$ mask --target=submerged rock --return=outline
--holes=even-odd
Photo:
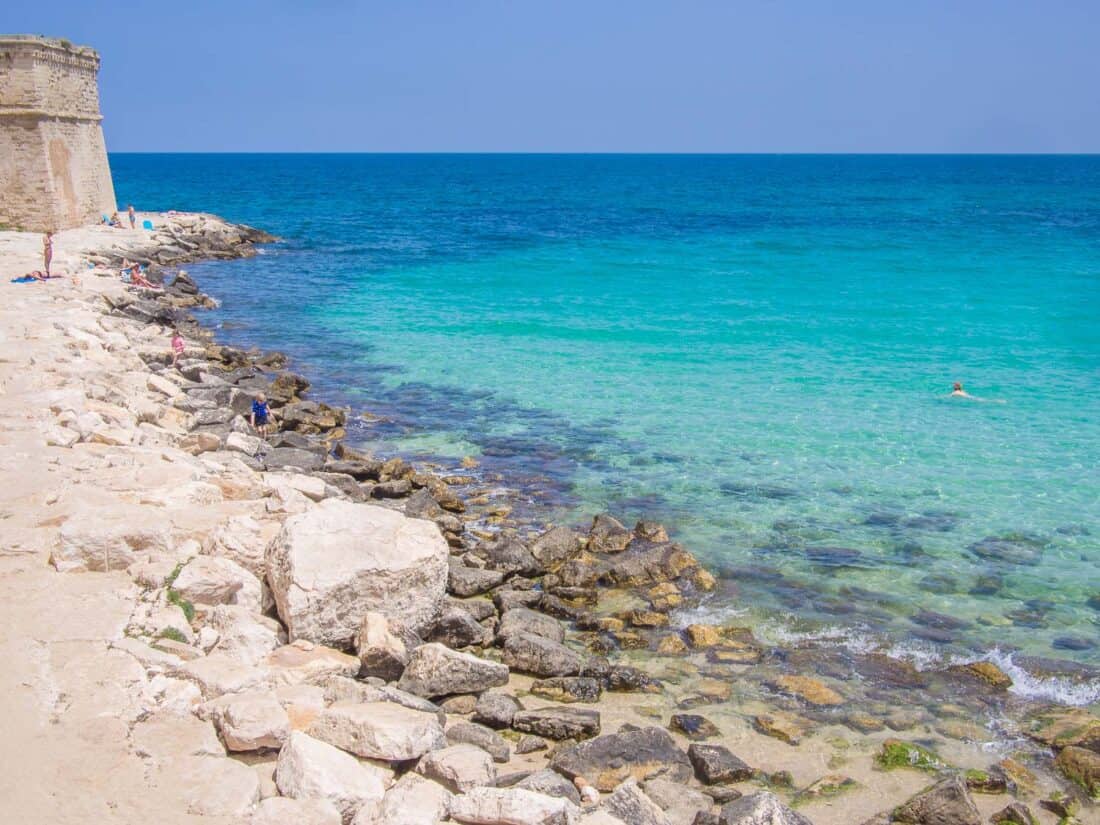
[[[720,745],[691,744],[688,749],[688,757],[700,782],[706,785],[711,785],[746,781],[754,776],[754,770],[725,747]]]
[[[1077,746],[1070,745],[1064,748],[1057,756],[1055,764],[1065,777],[1079,786],[1093,799],[1100,799],[1100,753]]]

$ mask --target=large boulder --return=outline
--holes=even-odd
[[[376,810],[381,806],[389,773],[383,769],[360,761],[339,749],[295,730],[291,733],[280,751],[275,770],[275,784],[283,796],[299,799],[326,799],[335,804],[347,821],[361,808],[368,806]]]
[[[722,808],[719,818],[720,825],[813,825],[809,819],[783,805],[775,795],[766,791],[761,791],[728,803]],[[941,825],[955,825],[955,820],[943,820]],[[957,824],[962,825],[962,819]]]
[[[402,622],[417,633],[427,630],[440,612],[447,576],[448,547],[433,524],[375,506],[329,498],[308,512],[290,517],[267,551],[268,577],[281,618],[291,639],[302,638],[339,647],[349,647],[366,613],[373,611]]]
[[[515,714],[523,708],[519,700],[508,694],[490,691],[479,696],[475,707],[473,720],[490,728],[499,729],[511,727]]]
[[[578,675],[584,666],[584,660],[582,656],[559,642],[539,636],[527,633],[517,632],[507,637],[504,642],[503,660],[510,668],[540,677],[567,676]]]
[[[568,528],[559,526],[551,529],[539,536],[530,546],[530,551],[536,560],[544,569],[554,570],[564,562],[576,556],[581,550],[584,540],[579,534]]]
[[[511,749],[508,741],[494,730],[472,722],[459,722],[447,728],[445,734],[448,745],[465,744],[475,745],[490,754],[494,762],[505,763],[510,759]]]
[[[441,725],[436,714],[414,710],[391,702],[367,702],[363,703],[337,703],[326,709],[313,722],[309,731],[311,736],[361,757],[389,761],[400,761],[419,758],[426,753],[444,747],[445,739]]]
[[[453,793],[463,793],[476,787],[493,785],[496,778],[496,770],[491,756],[481,748],[468,744],[458,744],[428,753],[420,759],[416,769],[422,775],[437,782]]]
[[[688,756],[698,778],[704,785],[710,785],[744,781],[751,778],[754,772],[752,768],[722,745],[709,745],[694,743],[688,747]]]
[[[581,805],[581,797],[576,785],[555,771],[547,768],[532,773],[514,785],[515,787],[533,791],[547,795],[568,799],[577,805]]]
[[[451,800],[450,815],[453,820],[471,825],[575,825],[580,815],[578,807],[568,800],[518,788],[499,788],[479,787]]]
[[[899,823],[908,823],[912,825],[982,825],[982,817],[972,799],[964,779],[956,774],[945,778],[921,792],[893,811],[893,821]],[[740,825],[740,820],[735,820],[728,825]],[[723,819],[723,825],[727,824]]]
[[[600,791],[609,792],[631,776],[639,781],[657,777],[682,782],[688,781],[692,776],[692,767],[685,753],[679,749],[667,731],[656,727],[641,729],[600,736],[590,741],[559,750],[550,761],[550,767],[571,778],[583,776]]]
[[[504,685],[508,680],[508,667],[470,654],[452,650],[439,643],[429,643],[418,647],[411,655],[398,684],[399,689],[427,698],[462,693],[479,693],[493,687]]]

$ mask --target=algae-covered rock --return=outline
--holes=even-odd
[[[1055,763],[1061,772],[1070,780],[1079,786],[1093,799],[1100,798],[1100,753],[1077,746],[1070,745],[1066,747],[1058,754]]]
[[[880,751],[875,757],[875,762],[878,767],[884,770],[892,770],[898,768],[911,768],[931,773],[935,773],[950,767],[939,756],[929,749],[911,742],[891,738],[884,742]]]
[[[829,707],[843,704],[845,700],[840,694],[817,679],[810,677],[798,675],[782,675],[768,682],[768,686],[781,693],[795,697],[810,705],[820,707]]]

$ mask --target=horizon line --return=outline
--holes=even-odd
[[[457,151],[448,150],[432,151],[423,150],[405,151],[337,150],[218,150],[202,151],[180,150],[107,150],[109,155],[355,155],[422,156],[672,156],[751,157],[865,157],[869,156],[890,157],[902,156],[945,157],[1100,157],[1100,151],[1061,152],[1051,151],[984,151],[846,151],[842,152],[820,151],[734,151],[730,152],[712,151],[505,151],[479,150]]]

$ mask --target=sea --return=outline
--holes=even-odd
[[[203,316],[227,343],[283,350],[314,383],[314,397],[352,408],[351,439],[373,450],[457,468],[467,455],[537,523],[582,524],[597,512],[658,521],[721,577],[721,588],[688,617],[748,622],[770,641],[826,640],[863,649],[884,649],[926,663],[985,655],[1009,667],[1029,656],[1100,666],[1100,156],[506,155],[112,154],[110,160],[119,201],[142,210],[207,210],[281,237],[256,259],[196,264],[187,269],[222,305]],[[1100,700],[1100,679],[1027,682],[1032,693],[1084,703]],[[948,397],[956,381],[975,398]]]

